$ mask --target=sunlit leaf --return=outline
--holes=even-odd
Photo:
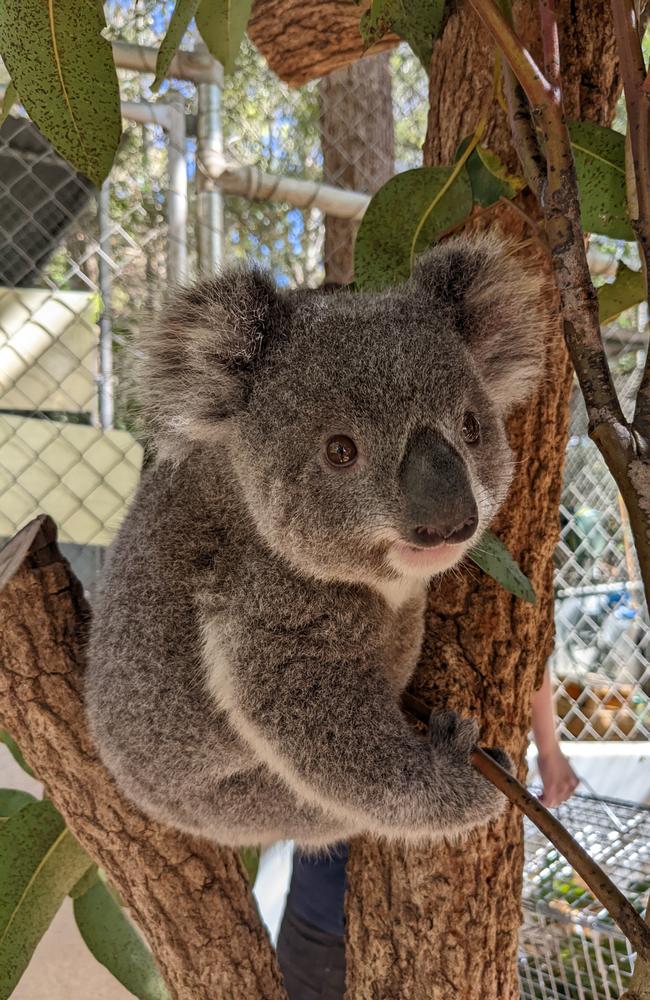
[[[0,730],[0,743],[4,743],[7,748],[16,762],[29,776],[34,777],[34,773],[26,762],[18,746],[9,733],[5,730]]]
[[[98,877],[84,894],[75,898],[73,905],[76,922],[85,943],[96,959],[109,970],[116,979],[139,1000],[169,1000],[169,994],[151,953],[125,912],[115,900],[104,883]]]
[[[639,304],[645,300],[645,285],[642,271],[633,271],[620,261],[614,282],[602,285],[598,290],[599,314],[601,324],[606,324],[612,321],[625,310]]]
[[[536,604],[536,596],[530,580],[524,574],[506,547],[490,530],[482,535],[479,544],[469,552],[470,558],[486,573],[494,579],[509,592],[532,604]]]
[[[7,1000],[28,964],[35,948],[57,912],[64,898],[92,863],[90,859],[66,827],[64,821],[50,801],[40,801],[26,805],[6,821],[0,829],[0,1000]]]
[[[445,0],[372,0],[370,8],[361,18],[360,29],[366,48],[371,47],[387,34],[394,33],[407,42],[424,67],[428,71],[432,52],[433,42],[440,32],[445,4]]]
[[[40,130],[62,156],[98,186],[109,173],[121,134],[120,96],[111,45],[100,33],[106,28],[102,5],[95,0],[3,0],[0,4],[0,52],[27,112]]]
[[[365,213],[357,235],[354,254],[356,285],[363,290],[376,290],[405,280],[409,276],[411,264],[411,251],[415,240],[415,252],[419,253],[434,243],[441,233],[461,223],[471,212],[473,201],[470,180],[464,167],[457,172],[457,167],[424,167],[403,172],[388,181],[373,197]]]
[[[231,74],[249,19],[253,0],[201,0],[196,15],[197,28],[210,53],[223,65],[225,74]]]
[[[200,0],[176,0],[176,2],[167,31],[160,45],[156,62],[156,76],[150,88],[156,92],[165,78],[171,62],[191,21],[195,16]]]
[[[568,125],[576,168],[580,197],[582,224],[585,232],[600,234],[617,239],[634,240],[634,234],[630,224],[626,199],[625,162],[625,137],[618,132],[587,122],[569,122]]]

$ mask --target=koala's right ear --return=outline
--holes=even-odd
[[[146,420],[165,454],[182,454],[189,441],[214,437],[223,423],[244,405],[248,386],[256,363],[262,352],[268,332],[281,326],[287,317],[288,303],[280,294],[269,275],[257,268],[239,267],[177,293],[162,312],[156,323],[142,333],[137,344],[136,374],[139,400]]]

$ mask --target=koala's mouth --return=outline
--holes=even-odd
[[[393,544],[389,552],[389,560],[393,568],[402,571],[414,571],[425,574],[431,575],[442,572],[454,565],[462,559],[468,547],[466,543],[449,543],[443,542],[438,545],[424,547],[400,541]]]

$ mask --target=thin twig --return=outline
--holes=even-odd
[[[477,747],[471,755],[472,764],[514,804],[527,816],[569,862],[613,918],[643,959],[650,959],[650,929],[625,897],[600,867],[575,840],[561,823],[512,775],[498,764],[489,753]],[[427,704],[406,692],[402,697],[402,703],[405,710],[420,722],[428,723],[431,712]]]

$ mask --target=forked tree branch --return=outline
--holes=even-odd
[[[79,584],[56,546],[56,527],[49,517],[39,517],[19,533],[0,553],[0,720],[16,740],[73,834],[108,875],[147,938],[173,1000],[231,1000],[245,997],[281,1000],[286,997],[272,948],[261,923],[243,870],[234,851],[216,847],[163,826],[144,816],[124,798],[99,760],[86,728],[82,691],[84,664],[84,637],[90,613]]]

